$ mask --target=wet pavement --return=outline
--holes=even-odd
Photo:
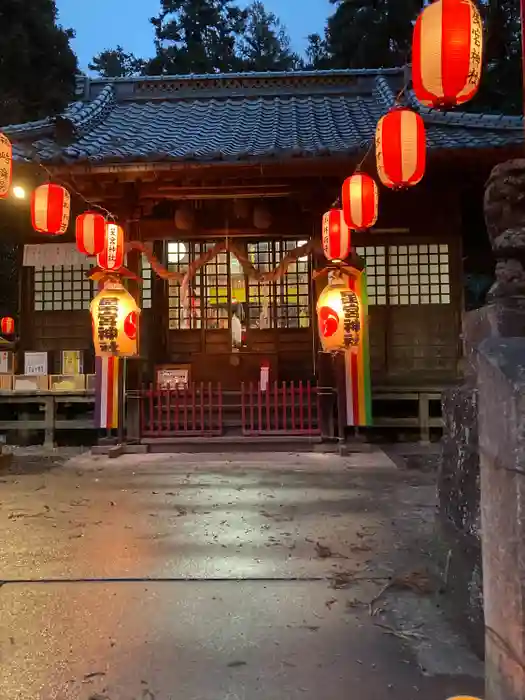
[[[364,700],[443,700],[453,694],[482,692],[481,666],[456,639],[439,613],[429,578],[428,589],[400,591],[384,588],[402,573],[420,571],[428,552],[435,502],[433,475],[401,471],[380,450],[343,458],[327,454],[185,455],[124,456],[116,460],[81,456],[53,469],[16,468],[0,476],[0,525],[2,531],[0,609],[0,698],[19,700],[257,700],[267,699],[342,700],[352,696]]]

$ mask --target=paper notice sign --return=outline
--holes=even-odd
[[[26,352],[24,356],[24,375],[48,375],[48,357],[47,352]]]

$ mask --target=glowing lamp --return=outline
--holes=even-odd
[[[379,178],[384,185],[392,189],[400,189],[415,185],[421,181],[425,172],[426,156],[426,148],[425,129],[423,120],[416,112],[403,107],[393,109],[379,120],[376,129],[376,159]]]
[[[111,281],[98,294],[91,302],[90,311],[92,319],[93,339],[96,356],[108,356],[131,357],[138,355],[139,321],[140,309],[132,296],[119,282]]]
[[[437,0],[424,8],[415,24],[413,36],[412,59],[412,78],[414,94],[424,106],[447,109],[462,104],[474,97],[480,84],[483,54],[483,30],[481,16],[474,3],[469,0]]]
[[[325,287],[319,297],[317,304],[318,328],[322,347],[325,352],[335,352],[358,346],[360,342],[361,321],[359,300],[355,292],[351,290],[343,279],[336,279]]]
[[[104,248],[106,229],[106,222],[104,218],[101,214],[94,212],[86,212],[76,217],[76,244],[79,251],[88,256],[92,256],[97,255],[102,252]]]
[[[342,198],[344,218],[346,223],[350,229],[360,231],[365,230],[371,227],[376,223],[378,215],[378,188],[376,182],[367,174],[358,172],[345,180],[342,187]]]
[[[124,236],[123,229],[115,223],[107,223],[105,227],[105,232],[103,249],[97,256],[97,262],[98,266],[107,271],[115,271],[122,267],[124,263]]]
[[[12,146],[10,141],[6,135],[0,133],[0,199],[8,196],[11,184],[12,176]]]
[[[322,228],[322,241],[324,253],[327,259],[333,262],[340,262],[346,259],[350,253],[351,245],[351,237],[349,228],[344,219],[343,211],[339,209],[331,209],[323,215]]]
[[[33,192],[31,204],[32,224],[35,231],[42,233],[53,235],[60,235],[66,232],[69,223],[70,211],[70,194],[64,187],[51,183],[37,187]]]
[[[13,318],[9,317],[3,317],[0,321],[0,328],[2,335],[14,335],[15,331],[15,323]]]

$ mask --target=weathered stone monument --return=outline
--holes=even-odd
[[[481,519],[484,593],[486,693],[487,700],[523,700],[525,696],[525,159],[506,162],[494,168],[486,188],[484,208],[487,227],[496,259],[496,279],[486,308],[487,336],[477,347],[477,374],[481,487]]]
[[[525,696],[525,158],[506,162],[494,168],[487,184],[484,202],[486,225],[496,259],[496,278],[485,307],[466,315],[463,329],[466,360],[465,385],[444,399],[446,433],[440,481],[441,518],[461,534],[469,533],[478,543],[480,530],[483,567],[483,584],[486,682],[486,700],[523,700]],[[471,600],[471,623],[476,617],[476,604]],[[467,601],[469,588],[463,582],[463,597]],[[478,527],[478,503],[480,504],[481,528]],[[458,589],[462,588],[461,575],[456,577]],[[478,474],[481,495],[478,501]],[[473,577],[476,566],[473,562],[471,572]],[[454,551],[454,537],[449,540]]]

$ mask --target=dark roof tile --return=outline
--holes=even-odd
[[[396,96],[406,83],[407,74],[402,68],[382,71],[331,71],[285,74],[253,74],[144,78],[79,82],[77,93],[85,98],[71,104],[59,119],[70,123],[75,140],[67,146],[59,146],[54,138],[56,119],[6,127],[6,132],[14,142],[15,159],[37,158],[44,162],[85,162],[94,164],[142,161],[243,161],[354,153],[367,148],[373,138],[377,121],[394,104]],[[409,104],[420,111],[426,123],[428,144],[431,149],[491,148],[523,143],[523,118],[455,112],[444,113],[421,107],[411,91],[406,91]]]

